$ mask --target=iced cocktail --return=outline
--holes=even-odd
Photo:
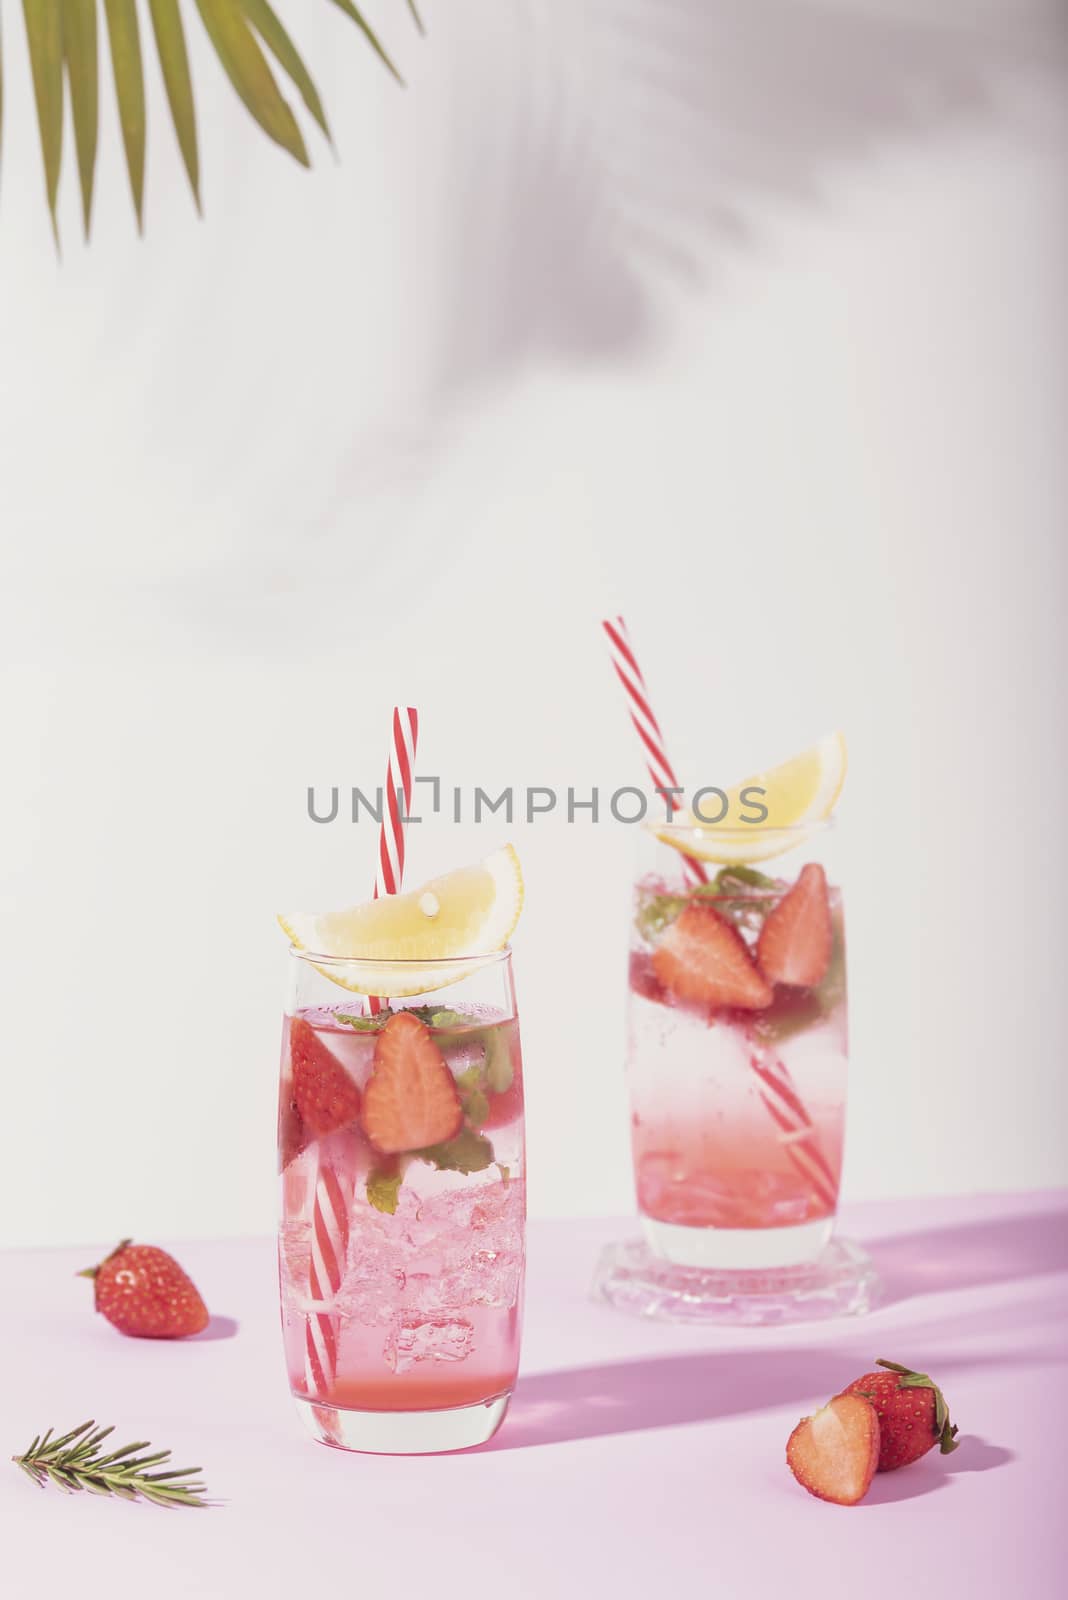
[[[290,954],[290,996],[284,1023],[279,1106],[279,1142],[282,1196],[279,1253],[283,1328],[290,1389],[310,1430],[324,1442],[386,1454],[458,1449],[485,1441],[502,1421],[515,1381],[519,1354],[524,1256],[525,1180],[522,1056],[509,950],[464,957],[397,954],[423,942],[448,949],[443,919],[461,916],[445,878],[412,895],[376,902],[387,909],[349,928],[352,940],[382,941],[364,958],[294,947]],[[321,918],[316,943],[345,944]],[[415,938],[406,945],[398,930],[407,912]]]
[[[636,1190],[644,1231],[653,1254],[681,1265],[749,1269],[791,1265],[818,1257],[830,1238],[838,1198],[846,1098],[847,1047],[845,942],[841,893],[824,866],[830,830],[761,830],[761,849],[774,860],[708,865],[700,882],[664,826],[650,842],[635,885],[630,956],[627,1059]],[[754,835],[714,834],[719,853],[739,856],[749,849]]]

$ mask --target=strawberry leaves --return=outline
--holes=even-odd
[[[883,1358],[877,1358],[876,1364],[898,1375],[898,1388],[924,1388],[933,1391],[935,1406],[934,1428],[939,1440],[940,1453],[947,1454],[958,1448],[960,1442],[957,1436],[958,1428],[951,1424],[948,1407],[942,1392],[929,1376]]]

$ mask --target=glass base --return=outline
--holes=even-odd
[[[494,1435],[504,1419],[511,1396],[511,1391],[478,1405],[423,1411],[357,1411],[314,1402],[296,1394],[292,1397],[306,1430],[319,1442],[350,1451],[386,1455],[430,1454],[468,1449],[484,1443]]]
[[[867,1314],[879,1300],[879,1278],[867,1253],[853,1241],[837,1238],[828,1242],[818,1259],[793,1265],[747,1269],[680,1265],[655,1256],[645,1241],[633,1239],[608,1246],[601,1255],[594,1278],[594,1291],[622,1311],[665,1322],[737,1325],[780,1325]]]
[[[784,1267],[815,1261],[821,1257],[833,1233],[834,1217],[788,1227],[736,1229],[670,1224],[643,1215],[640,1220],[651,1254],[661,1260],[683,1267],[745,1270]]]

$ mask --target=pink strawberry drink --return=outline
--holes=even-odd
[[[841,898],[812,851],[811,840],[761,870],[745,864],[709,868],[709,882],[694,884],[678,851],[660,845],[656,867],[637,881],[631,953],[627,1060],[632,1112],[632,1144],[640,1214],[653,1252],[683,1265],[745,1269],[789,1265],[817,1257],[830,1237],[838,1195],[845,1111],[847,1050],[845,948]]]
[[[390,1002],[374,1016],[355,1003],[337,1002],[298,953],[297,1002],[285,1019],[281,1068],[279,1140],[282,1186],[280,1270],[285,1348],[292,1393],[316,1437],[370,1451],[455,1449],[489,1438],[504,1415],[518,1366],[523,1276],[525,1203],[522,1059],[507,950],[456,997],[449,992]]]

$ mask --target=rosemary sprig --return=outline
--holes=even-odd
[[[103,1495],[113,1494],[128,1500],[144,1499],[160,1506],[205,1507],[206,1486],[198,1481],[189,1481],[201,1468],[148,1471],[171,1458],[169,1449],[142,1456],[137,1453],[151,1448],[146,1440],[135,1442],[103,1456],[100,1452],[101,1443],[114,1431],[112,1426],[96,1429],[94,1421],[89,1421],[54,1440],[51,1427],[44,1436],[37,1436],[26,1452],[11,1459],[42,1488],[50,1481],[68,1493],[84,1490]]]

